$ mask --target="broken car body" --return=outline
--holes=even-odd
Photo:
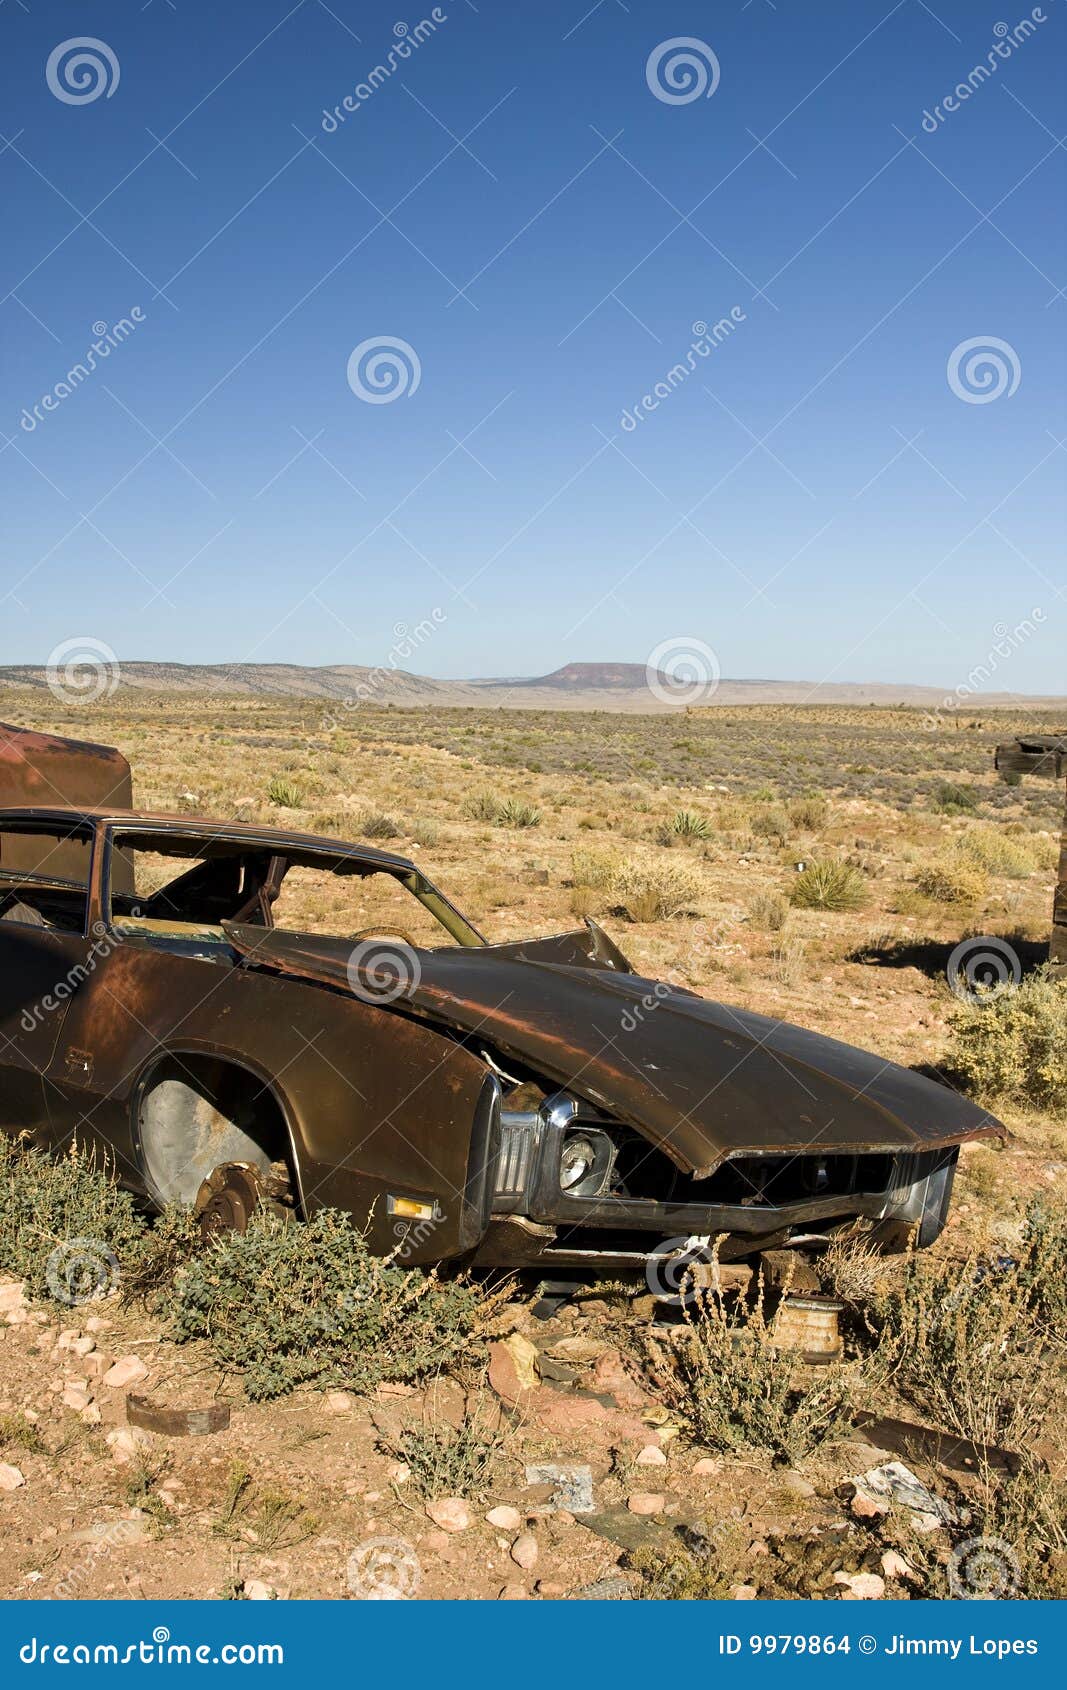
[[[236,1225],[264,1195],[306,1214],[324,1204],[350,1211],[379,1253],[397,1252],[408,1265],[444,1262],[529,1268],[557,1280],[645,1270],[649,1259],[698,1240],[719,1239],[724,1260],[861,1227],[891,1246],[913,1231],[928,1244],[944,1225],[959,1144],[1003,1130],[989,1115],[945,1086],[832,1039],[640,977],[598,925],[527,943],[490,944],[410,860],[368,846],[229,822],[135,812],[103,796],[64,802],[35,783],[28,803],[12,800],[0,814],[0,1126],[56,1150],[75,1137],[108,1157],[124,1183],[153,1205],[197,1200]],[[114,778],[100,751],[57,741],[83,770]],[[0,731],[8,748],[22,740],[17,729]]]

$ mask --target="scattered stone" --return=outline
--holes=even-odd
[[[636,1458],[636,1465],[647,1467],[662,1467],[667,1465],[667,1458],[663,1450],[657,1445],[648,1445],[639,1452]]]
[[[0,1283],[0,1314],[5,1315],[17,1310],[22,1310],[26,1309],[25,1282],[21,1281],[6,1280]]]
[[[535,1594],[545,1600],[558,1600],[564,1598],[567,1593],[566,1587],[558,1582],[547,1580],[539,1580],[535,1586]]]
[[[658,1515],[664,1511],[666,1498],[661,1494],[644,1492],[636,1492],[628,1496],[626,1505],[630,1512],[639,1516],[649,1516]]]
[[[86,1332],[97,1334],[109,1329],[111,1325],[110,1321],[103,1317],[98,1315],[92,1315],[85,1320],[84,1326]]]
[[[522,1525],[522,1517],[519,1510],[509,1505],[500,1505],[489,1510],[485,1517],[487,1522],[496,1529],[507,1532],[517,1532]]]
[[[587,1433],[590,1427],[603,1424],[609,1417],[608,1409],[596,1398],[567,1396],[546,1390],[538,1393],[536,1401],[537,1418],[542,1430],[559,1438],[569,1438],[575,1435],[581,1436]]]
[[[552,1342],[546,1349],[546,1354],[552,1358],[578,1364],[590,1363],[599,1359],[605,1351],[607,1345],[587,1334],[579,1333],[565,1336]]]
[[[723,1463],[719,1460],[705,1457],[697,1460],[692,1469],[693,1477],[710,1477],[719,1473],[722,1469]]]
[[[501,1589],[498,1596],[498,1600],[529,1600],[529,1594],[523,1585],[515,1583],[509,1583]]]
[[[618,1349],[608,1349],[597,1361],[593,1371],[592,1388],[596,1391],[610,1394],[621,1408],[641,1408],[646,1402],[646,1394],[627,1372]]]
[[[858,1519],[865,1520],[878,1518],[883,1516],[889,1512],[890,1503],[876,1500],[858,1491],[853,1497],[850,1504],[850,1512]]]
[[[521,1333],[515,1332],[506,1339],[493,1342],[489,1348],[490,1358],[488,1376],[490,1386],[499,1398],[508,1406],[514,1407],[527,1401],[532,1392],[538,1389],[540,1381],[537,1365],[538,1353],[535,1345]]]
[[[335,1416],[342,1416],[351,1413],[356,1406],[356,1400],[349,1392],[342,1390],[331,1390],[326,1393],[324,1399],[324,1406],[326,1413]]]
[[[471,1515],[467,1504],[459,1497],[446,1497],[433,1500],[426,1505],[426,1513],[433,1523],[446,1532],[455,1533],[467,1530],[471,1523]]]
[[[736,1600],[758,1600],[758,1591],[756,1587],[750,1584],[739,1584],[732,1587],[729,1592],[729,1599]]]
[[[120,1465],[129,1463],[149,1444],[149,1438],[137,1428],[129,1426],[121,1426],[106,1434],[105,1440],[111,1449],[114,1461]]]
[[[576,1312],[584,1318],[593,1319],[600,1319],[607,1318],[611,1311],[608,1303],[602,1299],[594,1298],[576,1302]]]
[[[885,1595],[885,1581],[880,1575],[866,1573],[848,1574],[841,1571],[834,1574],[834,1582],[846,1588],[854,1600],[873,1600],[882,1599]]]
[[[780,1482],[784,1489],[799,1497],[809,1498],[816,1496],[816,1487],[801,1474],[793,1470],[787,1470],[781,1475]]]
[[[900,1581],[919,1582],[919,1576],[915,1570],[901,1554],[894,1550],[888,1550],[881,1557],[881,1565],[884,1576],[888,1579],[893,1579]]]
[[[90,1408],[92,1398],[87,1391],[68,1385],[62,1394],[61,1401],[67,1407],[79,1413]]]
[[[631,1551],[638,1551],[652,1544],[661,1544],[664,1540],[664,1529],[654,1517],[637,1517],[624,1506],[620,1505],[578,1517],[578,1524],[585,1527],[599,1537],[619,1548]]]
[[[137,1355],[128,1355],[117,1360],[103,1376],[102,1383],[114,1389],[123,1389],[141,1382],[148,1376],[149,1370]]]
[[[429,1553],[440,1554],[447,1552],[451,1547],[451,1539],[448,1533],[438,1530],[427,1533],[421,1540],[420,1546]]]
[[[83,1357],[83,1364],[86,1375],[92,1379],[102,1379],[113,1364],[113,1358],[103,1352],[95,1351]]]
[[[608,1575],[588,1585],[580,1587],[570,1592],[570,1600],[594,1600],[598,1601],[627,1600],[632,1599],[631,1589],[625,1578],[617,1575],[613,1576]]]
[[[554,1506],[575,1515],[591,1513],[595,1508],[592,1471],[588,1465],[570,1465],[555,1463],[526,1465],[525,1474],[527,1486],[551,1484],[555,1487],[551,1495]]]
[[[276,1600],[276,1592],[264,1581],[257,1579],[249,1579],[244,1581],[243,1588],[243,1595],[248,1600]]]
[[[5,1462],[0,1462],[0,1491],[11,1492],[19,1488],[25,1484],[25,1477],[19,1468]]]
[[[56,1342],[56,1346],[59,1350],[68,1351],[72,1349],[81,1336],[81,1330],[77,1328],[60,1330]]]
[[[525,1571],[530,1570],[535,1564],[538,1558],[539,1550],[537,1540],[532,1532],[527,1531],[521,1533],[515,1540],[511,1547],[510,1554],[512,1560]]]
[[[951,1505],[937,1496],[900,1462],[891,1462],[851,1479],[856,1488],[856,1495],[887,1505],[894,1502],[920,1513],[935,1515],[941,1523],[950,1524],[958,1522],[958,1515]]]
[[[411,1475],[411,1467],[405,1463],[393,1461],[387,1469],[387,1477],[392,1484],[404,1484],[410,1481]]]

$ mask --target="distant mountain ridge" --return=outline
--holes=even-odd
[[[595,710],[658,713],[692,704],[715,707],[763,704],[905,705],[923,709],[945,708],[953,688],[883,683],[823,682],[765,679],[722,679],[710,698],[696,697],[686,684],[660,672],[650,675],[644,664],[628,662],[571,662],[544,676],[457,680],[437,679],[397,669],[346,664],[317,666],[277,663],[190,664],[130,660],[117,664],[117,687],[170,694],[237,695],[332,701],[340,705],[364,702],[408,706]],[[1067,702],[1064,696],[1025,696],[1005,692],[967,695],[956,706],[962,712],[999,708],[1059,708]],[[0,687],[47,688],[49,675],[43,665],[0,666]],[[104,689],[116,677],[104,675]]]

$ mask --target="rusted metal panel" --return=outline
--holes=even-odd
[[[133,803],[131,766],[115,748],[53,736],[0,723],[0,809],[81,809],[110,805],[128,809]],[[0,867],[19,871],[36,870],[47,857],[47,873],[57,878],[86,882],[89,870],[88,848],[76,841],[60,844],[39,845],[26,834],[19,837],[0,838]],[[115,864],[123,890],[132,888],[128,865]]]
[[[930,1150],[1004,1132],[997,1121],[957,1093],[874,1055],[764,1016],[682,993],[629,974],[539,959],[536,942],[525,946],[419,952],[419,976],[403,1000],[404,1011],[475,1035],[633,1125],[689,1173],[709,1174],[726,1156],[748,1150],[770,1155],[816,1149],[823,1153]],[[233,944],[254,966],[350,990],[351,946],[344,941],[226,925]],[[548,955],[559,956],[561,939],[549,941]],[[578,932],[570,937],[576,947],[588,936]]]

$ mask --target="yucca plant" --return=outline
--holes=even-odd
[[[811,863],[798,875],[791,888],[790,901],[796,907],[838,912],[857,910],[865,904],[867,896],[863,875],[853,866],[841,862],[826,861]]]

